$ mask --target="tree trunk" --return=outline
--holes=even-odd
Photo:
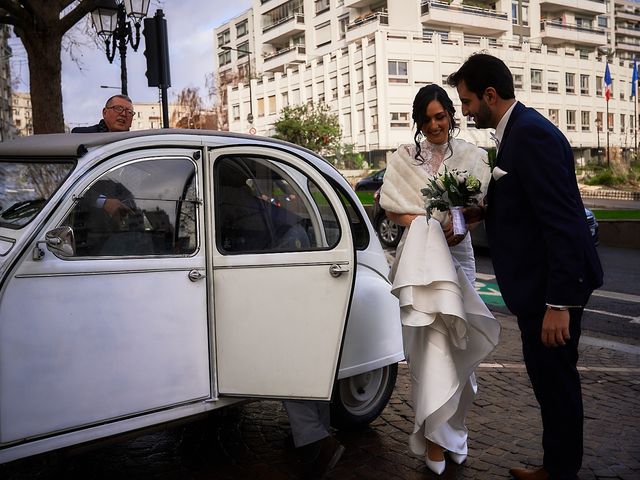
[[[62,106],[61,65],[61,45],[62,35],[55,31],[50,30],[45,32],[41,31],[37,32],[31,31],[22,37],[25,48],[28,54],[29,62],[30,86],[34,134],[55,133],[63,133],[65,130]]]

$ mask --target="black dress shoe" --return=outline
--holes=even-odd
[[[346,448],[338,442],[333,436],[329,436],[311,444],[317,449],[317,453],[312,460],[305,464],[305,478],[316,479],[321,479],[337,464]]]
[[[514,468],[509,471],[512,476],[517,480],[549,480],[550,476],[543,467],[535,470],[520,468]]]

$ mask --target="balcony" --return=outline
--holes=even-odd
[[[507,13],[501,12],[494,11],[496,10],[464,5],[455,5],[444,2],[432,0],[428,0],[421,3],[421,20],[422,24],[461,28],[466,33],[487,36],[494,36],[511,30],[511,25]]]
[[[619,52],[625,51],[628,52],[633,52],[640,53],[640,44],[638,43],[632,42],[628,40],[616,40],[616,51]]]
[[[294,45],[283,48],[265,56],[263,59],[263,68],[265,72],[284,72],[287,66],[291,64],[302,63],[306,62],[306,47],[303,45]]]
[[[383,27],[388,25],[388,14],[381,12],[372,12],[365,16],[355,19],[354,22],[347,25],[346,42],[349,43],[357,39],[362,38],[374,33]]]
[[[640,36],[640,27],[623,26],[617,25],[615,27],[616,36],[623,36],[621,35],[627,36],[636,37]]]
[[[581,14],[598,15],[603,15],[607,13],[605,2],[604,0],[540,0],[540,8],[541,12],[551,13],[554,12],[572,12]]]
[[[377,0],[345,0],[344,2],[344,6],[347,7],[358,8],[362,8],[375,3],[378,3]]]
[[[615,13],[614,13],[616,21],[623,20],[628,20],[634,22],[640,21],[640,11],[636,11],[635,9],[620,9],[616,8]]]
[[[281,42],[290,37],[305,31],[304,16],[302,13],[294,13],[287,17],[279,19],[270,23],[265,23],[263,26],[263,43]]]
[[[542,21],[540,24],[540,33],[543,43],[550,45],[555,45],[570,44],[594,47],[605,45],[606,41],[606,35],[603,29],[583,27],[571,24],[565,24],[554,21]]]

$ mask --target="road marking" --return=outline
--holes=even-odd
[[[595,313],[604,315],[617,317],[622,318],[629,319],[631,324],[640,324],[640,317],[636,317],[625,315],[604,311],[592,309],[586,309],[585,307],[584,311],[587,312]]]
[[[636,303],[640,303],[640,296],[631,294],[620,293],[600,290],[596,290],[591,294],[594,296],[620,300]]]

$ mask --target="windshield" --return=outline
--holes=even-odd
[[[74,162],[12,162],[0,161],[0,227],[7,227],[16,229],[21,228],[30,222],[40,211],[69,174],[74,166]]]

